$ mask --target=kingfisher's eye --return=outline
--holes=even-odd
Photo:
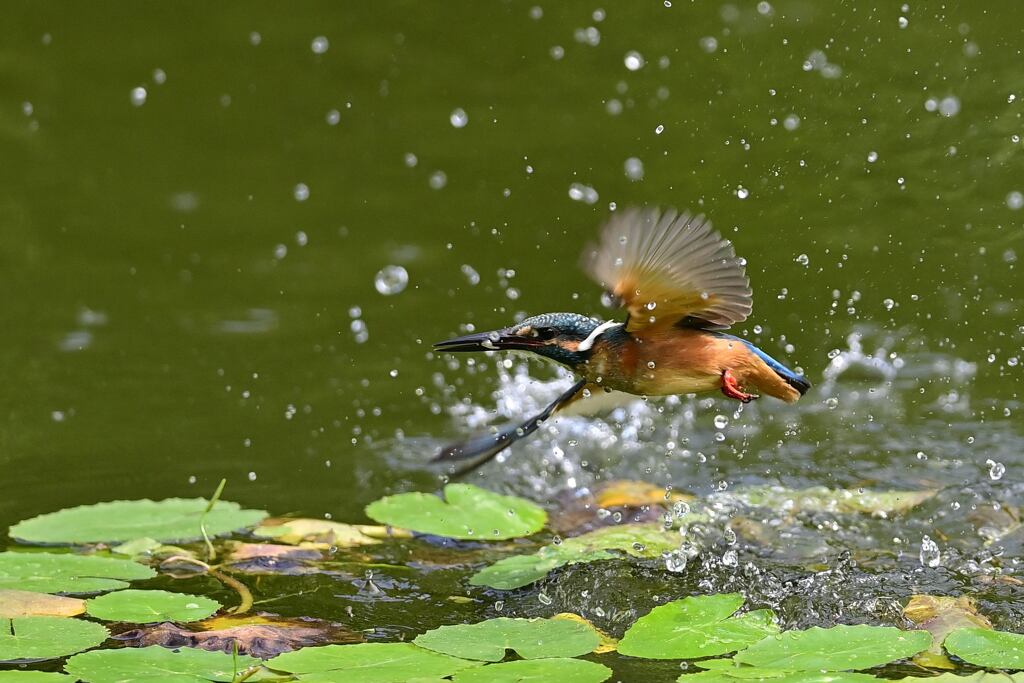
[[[556,331],[552,328],[534,328],[532,336],[533,336],[541,340],[548,340],[552,339],[557,335]]]

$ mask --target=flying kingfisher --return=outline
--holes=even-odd
[[[752,292],[745,270],[745,261],[736,256],[732,243],[721,236],[704,216],[651,208],[626,210],[613,214],[602,230],[599,243],[588,245],[582,256],[582,267],[627,313],[624,321],[602,321],[575,313],[545,313],[496,331],[471,334],[437,343],[433,349],[448,352],[515,350],[536,354],[567,367],[580,378],[575,384],[539,413],[525,420],[444,448],[435,460],[458,464],[455,471],[464,472],[481,465],[518,440],[534,432],[542,422],[579,399],[600,391],[617,391],[644,397],[721,391],[725,396],[746,403],[759,397],[753,391],[794,403],[812,386],[805,377],[789,369],[750,342],[721,331],[746,319],[752,309]]]

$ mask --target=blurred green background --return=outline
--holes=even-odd
[[[0,524],[73,504],[120,498],[210,495],[221,477],[229,479],[225,497],[269,510],[361,520],[363,504],[393,490],[436,487],[436,474],[420,468],[440,444],[471,429],[445,412],[455,402],[490,410],[498,384],[491,358],[473,367],[429,354],[429,344],[474,324],[479,330],[505,326],[516,314],[568,309],[603,316],[596,289],[575,266],[579,251],[614,205],[659,204],[706,211],[748,260],[756,304],[753,317],[739,330],[819,385],[795,408],[762,401],[743,414],[740,443],[715,444],[711,416],[736,406],[695,404],[693,447],[714,455],[707,463],[622,457],[614,446],[582,441],[589,479],[633,476],[700,489],[738,480],[838,485],[869,481],[1009,486],[1024,462],[1021,393],[1022,120],[1021,29],[1007,25],[1016,4],[878,5],[855,2],[602,2],[6,3],[0,38],[0,263],[5,284],[0,347]],[[479,477],[490,488],[516,489],[544,466],[537,451],[525,450]],[[393,264],[409,273],[405,290],[386,297],[374,288],[377,271]],[[568,483],[553,475],[528,485],[541,497]],[[566,441],[548,433],[539,443],[581,458]],[[986,459],[1006,464],[1008,476],[990,481]]]

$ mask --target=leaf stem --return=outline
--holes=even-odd
[[[244,583],[233,577],[216,569],[210,568],[209,574],[237,592],[240,600],[239,605],[228,611],[232,614],[237,615],[245,614],[252,609],[254,601],[252,593]]]
[[[207,505],[200,518],[200,530],[207,549],[207,561],[211,563],[216,559],[216,551],[210,539],[206,529],[206,517],[219,500],[224,488],[226,484],[226,478],[222,478],[216,490]]]

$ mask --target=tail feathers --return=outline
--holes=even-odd
[[[799,392],[802,397],[812,386],[810,382],[802,375],[797,375],[793,373],[786,375],[779,373],[784,381]]]
[[[560,407],[571,401],[584,388],[585,380],[580,380],[542,411],[523,422],[506,425],[493,434],[481,434],[443,448],[432,462],[450,465],[449,472],[455,475],[461,475],[473,470],[489,461],[515,442],[531,434]]]

